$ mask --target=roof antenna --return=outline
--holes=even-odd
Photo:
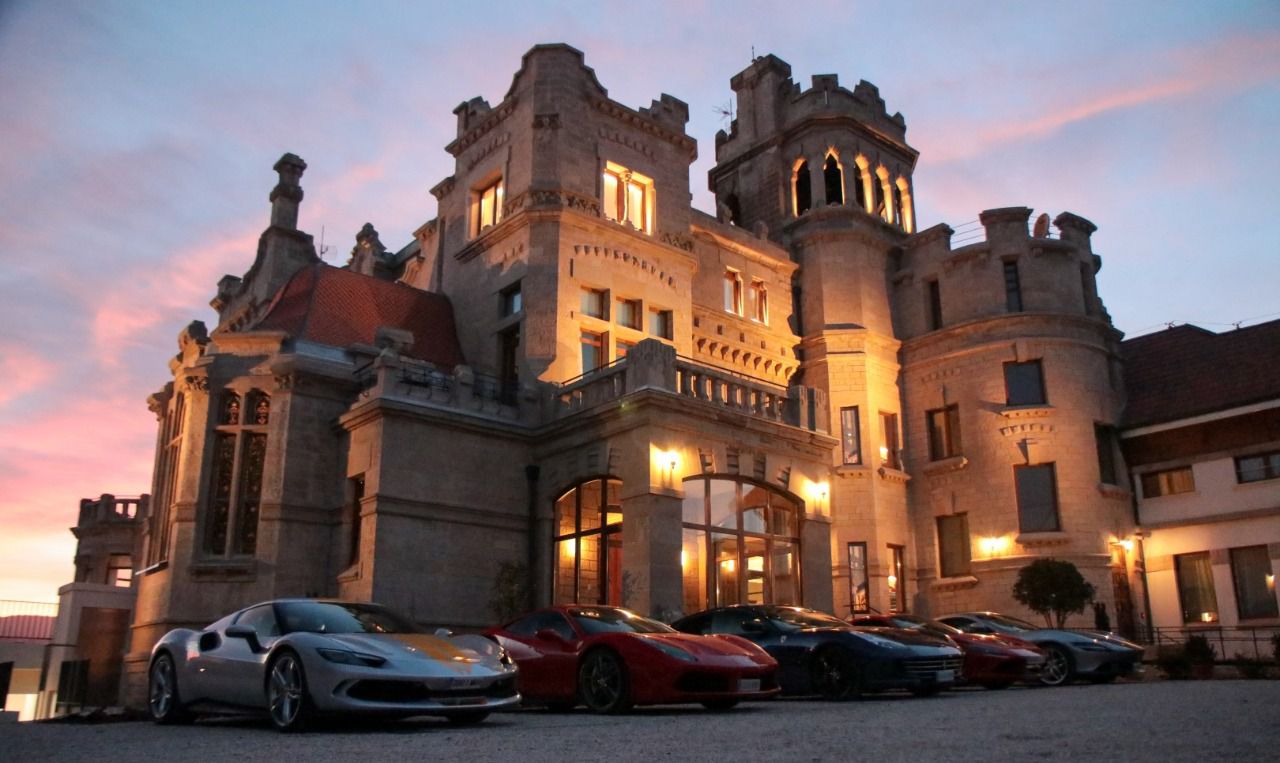
[[[319,257],[323,260],[329,248],[324,242],[325,234],[325,227],[322,225],[321,239],[318,251],[319,251]]]
[[[756,60],[756,56],[754,46],[753,44],[751,47],[751,59],[753,62]]]

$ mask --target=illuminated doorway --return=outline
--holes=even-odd
[[[556,502],[556,517],[554,601],[559,604],[566,603],[622,605],[624,597],[622,542],[622,512],[620,502],[621,480],[601,478],[583,482],[564,493]]]

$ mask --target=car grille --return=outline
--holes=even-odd
[[[349,688],[347,693],[351,698],[363,701],[393,703],[400,704],[453,699],[482,697],[492,699],[499,699],[513,696],[516,692],[515,677],[507,677],[494,682],[486,687],[462,689],[431,689],[426,683],[415,681],[371,680],[358,681]]]
[[[695,672],[684,673],[677,681],[676,687],[679,691],[689,693],[723,693],[733,691],[736,685],[736,677],[718,673]],[[746,675],[745,678],[759,678],[761,682],[761,691],[769,691],[776,687],[776,677],[772,671],[758,676]]]
[[[904,659],[902,663],[905,671],[910,674],[922,676],[926,675],[931,677],[939,671],[948,670],[955,671],[956,676],[960,675],[963,661],[961,656],[953,657]]]

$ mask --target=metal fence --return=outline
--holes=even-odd
[[[0,640],[18,640],[31,641],[48,640],[52,638],[58,608],[57,604],[53,603],[0,600]]]
[[[1276,651],[1280,647],[1272,640],[1280,634],[1280,626],[1219,626],[1215,627],[1155,627],[1155,643],[1158,648],[1171,648],[1182,647],[1190,636],[1196,635],[1205,637],[1214,649],[1217,662],[1230,662],[1242,659],[1272,661],[1277,659]]]

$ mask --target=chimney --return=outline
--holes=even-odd
[[[297,230],[298,211],[300,202],[303,198],[303,191],[300,185],[300,179],[307,165],[301,158],[292,153],[286,153],[276,163],[273,168],[279,175],[279,181],[271,193],[269,198],[272,204],[271,226],[291,230]]]

